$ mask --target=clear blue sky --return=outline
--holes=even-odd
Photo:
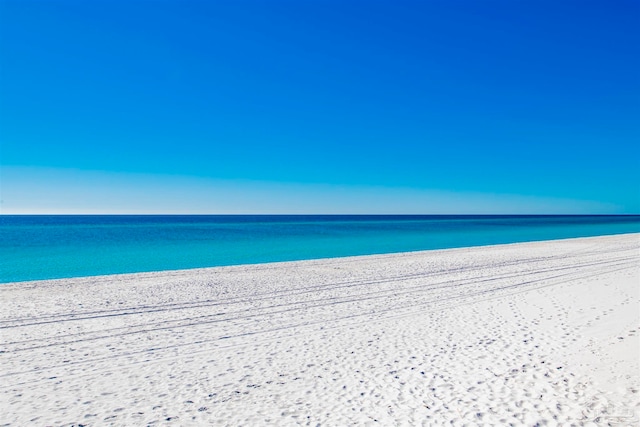
[[[0,113],[2,213],[93,212],[290,213],[640,213],[640,1],[327,1],[238,0],[234,1],[0,0]]]

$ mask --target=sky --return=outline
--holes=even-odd
[[[475,214],[640,213],[640,1],[506,1],[202,0],[0,0],[0,213],[340,213]]]

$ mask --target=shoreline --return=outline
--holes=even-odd
[[[498,246],[505,246],[549,242],[565,241],[606,237],[634,235],[640,236],[640,233],[634,232],[623,233],[589,236],[527,241],[481,245],[466,246],[446,248],[396,252],[387,252],[357,255],[316,258],[254,263],[236,264],[178,269],[158,270],[108,274],[41,279],[7,282],[0,282],[0,287],[7,286],[15,286],[36,285],[42,282],[54,282],[59,281],[91,279],[95,280],[126,279],[134,279],[138,276],[142,277],[151,276],[158,277],[164,274],[171,276],[182,274],[188,274],[198,272],[206,272],[212,269],[235,268],[258,268],[261,266],[288,264],[307,262],[318,262],[334,260],[351,260],[370,257],[402,256],[406,255],[480,248],[490,248]]]
[[[0,315],[2,338],[0,345],[0,425],[51,424],[144,425],[252,425],[441,424],[445,422],[493,424],[633,423],[640,417],[640,294],[640,233],[335,258],[9,283],[0,285],[1,298],[9,302]]]

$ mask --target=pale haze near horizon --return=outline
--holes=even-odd
[[[216,180],[204,178],[91,171],[68,171],[21,168],[5,168],[2,172],[2,214],[265,214],[572,214],[591,213],[604,214],[617,213],[618,207],[594,201],[532,197],[505,194],[463,193],[427,189],[334,185]]]

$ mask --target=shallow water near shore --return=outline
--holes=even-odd
[[[34,280],[245,264],[462,247],[640,232],[640,216],[511,216],[327,215],[86,215],[24,216],[2,215],[0,219],[0,283]]]

